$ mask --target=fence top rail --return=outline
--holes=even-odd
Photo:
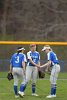
[[[31,44],[44,45],[48,45],[46,44],[51,45],[59,45],[66,46],[67,44],[67,42],[44,42],[38,41],[40,42],[32,41],[0,41],[0,45],[6,45],[13,44],[11,45],[16,44]]]

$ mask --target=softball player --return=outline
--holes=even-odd
[[[24,54],[23,53],[25,49],[21,47],[20,46],[17,50],[17,53],[13,54],[11,58],[11,59],[10,63],[11,61],[10,66],[10,72],[14,73],[13,74],[14,80],[14,86],[15,98],[19,97],[18,94],[18,88],[17,90],[18,86],[18,82],[19,78],[22,78],[24,82],[25,78],[25,66],[26,58]]]
[[[38,72],[38,67],[40,67],[40,56],[39,52],[36,51],[36,45],[35,44],[31,44],[30,47],[31,52],[30,50],[27,54],[27,61],[26,74],[26,83],[21,85],[20,91],[19,92],[19,96],[20,94],[23,98],[25,87],[26,89],[26,86],[30,80],[31,78],[32,80],[32,95],[34,96],[38,96],[36,93],[36,83]]]
[[[51,98],[56,97],[56,91],[57,85],[56,84],[58,83],[56,83],[58,76],[58,75],[60,71],[60,67],[58,59],[56,55],[52,50],[49,45],[45,45],[47,46],[43,46],[45,47],[41,50],[44,51],[47,53],[47,58],[48,62],[40,67],[48,67],[48,66],[52,67],[50,78],[51,86],[51,91],[50,95],[47,96],[47,98]]]

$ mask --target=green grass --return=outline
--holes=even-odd
[[[25,97],[23,98],[18,98],[17,100],[23,100],[21,99],[26,100],[49,100],[45,97],[50,93],[50,84],[49,80],[45,80],[41,79],[43,80],[37,80],[37,92],[39,95],[39,97],[35,97],[31,96],[31,82],[29,83],[25,91]],[[0,100],[16,100],[15,97],[14,98],[13,84],[13,80],[11,81],[9,81],[5,78],[0,78]],[[67,80],[59,80],[58,80],[57,84],[58,82],[57,87],[57,97],[55,98],[50,99],[52,100],[66,100],[67,98]],[[63,78],[61,79],[65,78],[66,79],[67,73],[60,73],[59,78]],[[1,72],[0,75],[2,77],[6,76],[4,77],[6,77],[7,73],[5,73]],[[47,76],[46,74],[46,78],[49,78],[48,74]],[[21,82],[19,82],[19,84],[18,89],[19,87]]]

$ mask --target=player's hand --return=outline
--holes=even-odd
[[[40,68],[40,65],[36,65],[36,67]]]
[[[45,66],[41,65],[40,68]]]

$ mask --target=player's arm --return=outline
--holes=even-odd
[[[40,67],[40,65],[35,63],[32,59],[29,53],[27,53],[27,56],[31,63],[32,64],[37,67]]]
[[[9,72],[12,72],[12,59],[11,57],[10,63]]]
[[[40,53],[38,59],[39,60],[38,63],[39,67],[40,65]]]
[[[48,61],[48,62],[40,66],[41,67],[49,67],[51,64],[51,60]]]
[[[49,56],[51,56],[49,52],[47,55],[47,60],[49,61],[40,67],[46,67],[47,68],[48,66],[48,69],[51,65],[51,57]]]
[[[31,63],[32,64],[37,67],[40,67],[40,65],[33,62],[32,58],[29,59]]]
[[[40,53],[38,59],[38,61],[39,59],[38,64],[40,68]]]
[[[25,73],[25,61],[22,61],[23,70]]]
[[[39,67],[40,65],[40,60],[38,63]]]
[[[27,62],[26,55],[24,53],[24,60],[26,64]]]
[[[25,68],[26,70],[25,61],[25,56],[23,54],[22,59],[22,66],[24,74],[25,74]]]
[[[12,65],[10,63],[9,69],[9,73],[12,73]]]

